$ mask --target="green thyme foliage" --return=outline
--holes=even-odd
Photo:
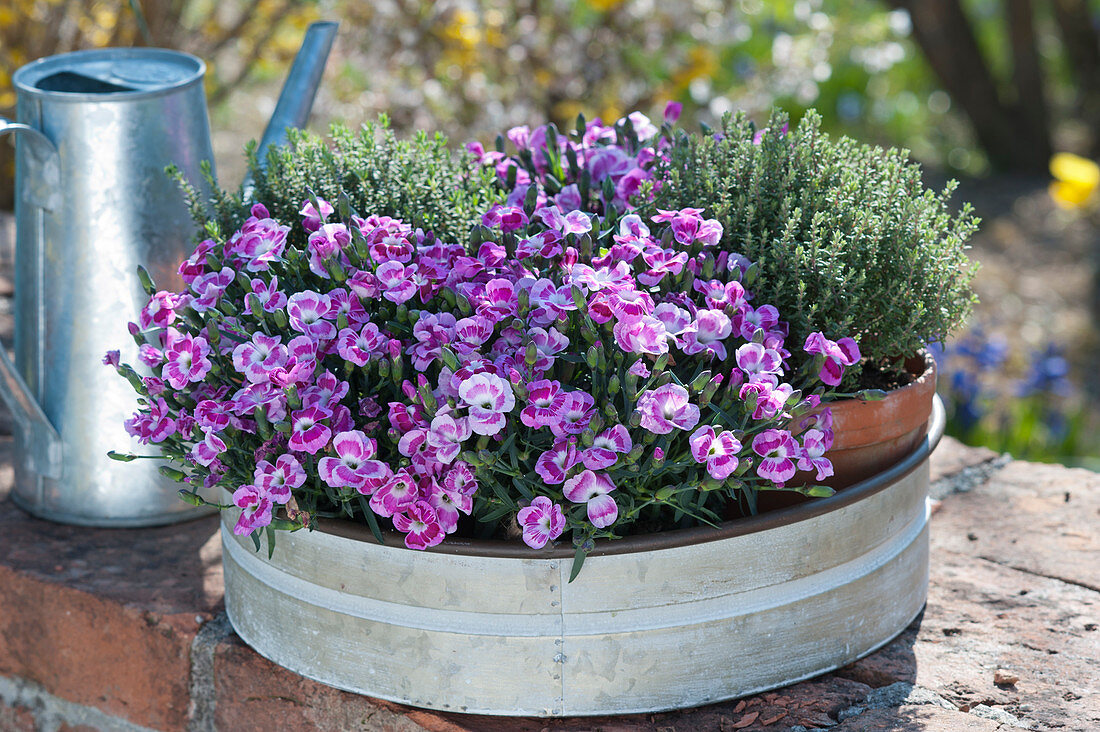
[[[254,141],[245,150],[255,187],[252,199],[263,202],[277,221],[296,221],[298,212],[311,195],[338,206],[340,197],[345,194],[350,209],[361,216],[380,215],[399,218],[413,226],[433,231],[444,242],[464,241],[473,223],[480,223],[480,214],[501,198],[492,169],[479,166],[469,153],[452,151],[443,135],[419,132],[409,139],[398,139],[390,129],[385,115],[375,123],[364,124],[357,132],[339,124],[331,127],[329,140],[306,131],[290,130],[287,145],[269,150],[262,164]],[[219,200],[214,204],[222,231],[233,231],[246,219],[249,203],[237,195],[235,205]]]
[[[979,224],[967,204],[957,215],[949,211],[948,200],[955,187],[954,180],[939,194],[922,186],[920,166],[909,162],[907,151],[866,146],[845,138],[831,138],[820,130],[820,118],[812,109],[795,129],[786,134],[787,116],[776,111],[758,142],[756,127],[742,114],[725,117],[719,135],[691,136],[681,133],[674,140],[663,185],[654,203],[663,210],[701,205],[724,226],[722,248],[742,254],[761,266],[754,305],[773,304],[790,324],[790,343],[798,348],[810,332],[820,331],[833,340],[845,336],[857,337],[863,355],[879,366],[943,338],[966,318],[977,298],[969,287],[975,268],[965,255],[966,243]],[[851,368],[844,384],[855,385],[858,374]]]

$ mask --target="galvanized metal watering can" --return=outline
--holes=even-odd
[[[127,329],[147,300],[134,271],[145,266],[161,289],[182,289],[176,266],[189,254],[195,228],[179,189],[164,169],[173,163],[193,185],[202,188],[201,161],[214,161],[203,86],[204,62],[188,54],[159,49],[134,48],[85,51],[45,58],[24,66],[12,77],[17,93],[17,123],[0,117],[0,136],[11,132],[16,138],[15,363],[0,347],[0,392],[16,421],[14,501],[36,516],[66,523],[101,526],[146,526],[175,522],[199,515],[175,495],[177,486],[158,474],[158,460],[117,463],[106,456],[112,450],[151,454],[128,435],[122,424],[138,407],[132,387],[101,361],[109,349],[122,349],[122,361],[137,364],[137,348]],[[286,127],[305,125],[337,24],[318,23],[310,27],[261,144],[265,146],[283,141]]]

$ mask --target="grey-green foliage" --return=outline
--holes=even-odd
[[[790,324],[789,348],[800,348],[809,332],[820,331],[833,340],[847,335],[857,338],[863,354],[881,365],[897,356],[910,354],[948,334],[966,318],[976,300],[969,284],[975,269],[964,253],[978,222],[967,205],[953,215],[947,202],[956,185],[953,180],[940,194],[924,188],[919,166],[910,162],[907,151],[866,146],[845,138],[832,139],[820,130],[820,118],[811,110],[794,130],[785,135],[786,115],[776,111],[760,141],[754,142],[755,127],[744,115],[725,117],[720,135],[678,135],[671,151],[666,180],[655,204],[661,208],[705,207],[705,214],[717,218],[724,226],[722,246],[760,264],[761,275],[754,284],[755,304],[773,304]]]
[[[384,116],[376,124],[368,123],[355,132],[342,125],[333,125],[328,139],[305,131],[290,130],[287,145],[269,150],[262,166],[253,142],[246,149],[250,171],[254,179],[253,200],[263,203],[275,219],[286,222],[299,219],[298,211],[311,194],[335,205],[344,192],[353,211],[364,217],[375,214],[399,218],[413,226],[434,231],[438,239],[452,243],[465,241],[471,225],[480,222],[480,215],[502,196],[494,184],[492,169],[479,166],[471,155],[451,150],[441,133],[431,137],[422,131],[409,139],[397,139]],[[246,218],[249,202],[242,202],[238,196],[214,202],[222,232],[230,232]]]

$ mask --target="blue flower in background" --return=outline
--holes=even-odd
[[[1017,389],[1017,396],[1026,397],[1038,394],[1051,394],[1061,396],[1069,395],[1073,390],[1068,378],[1068,363],[1061,354],[1061,349],[1051,343],[1044,351],[1037,351],[1033,352],[1027,376],[1019,385]]]
[[[972,359],[980,372],[997,370],[1003,365],[1008,356],[1009,348],[1007,341],[1002,337],[996,335],[986,338],[983,330],[980,327],[976,328],[957,344],[956,348],[959,355],[968,357]]]

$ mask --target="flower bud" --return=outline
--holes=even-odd
[[[525,348],[524,359],[529,366],[535,364],[538,359],[538,349],[534,342],[529,342]]]
[[[631,415],[629,422],[630,427],[635,428],[639,427],[642,417],[641,413],[638,411],[634,411]]]
[[[580,443],[583,447],[588,448],[592,446],[594,442],[595,434],[594,430],[590,426],[583,430],[580,436]]]
[[[613,374],[608,382],[608,387],[607,387],[609,395],[614,396],[618,394],[621,389],[621,383],[617,374]]]
[[[287,317],[284,311],[280,309],[275,311],[273,317],[275,324],[278,329],[285,331],[288,326],[288,322]]]
[[[143,266],[139,265],[137,268],[137,274],[142,287],[146,294],[151,297],[156,294],[157,290],[153,281],[147,270]]]
[[[530,291],[526,288],[521,288],[517,294],[518,308],[518,314],[522,317],[528,313],[530,309]]]
[[[247,295],[246,300],[249,310],[253,317],[258,320],[262,320],[264,316],[262,306],[259,300],[259,298],[253,295]]]
[[[234,316],[239,312],[236,307],[229,299],[222,299],[218,305],[218,309],[227,316]]]
[[[219,272],[221,268],[221,262],[212,254],[208,253],[205,258],[207,268],[212,272]]]
[[[690,387],[691,391],[695,393],[701,393],[711,380],[711,374],[710,370],[704,370],[691,382]]]
[[[348,328],[349,326],[347,314],[343,312],[340,312],[337,319],[337,326],[339,330],[343,330]]]
[[[185,489],[179,489],[178,494],[179,498],[189,504],[195,506],[201,506],[205,504],[205,500],[196,493]]]
[[[299,394],[295,385],[291,385],[284,390],[287,398],[287,405],[292,409],[299,409],[302,404]]]
[[[574,303],[581,314],[587,314],[588,310],[588,302],[582,290],[576,285],[571,285],[571,293]]]
[[[472,312],[472,308],[468,298],[459,292],[456,296],[457,307],[464,316],[469,316]]]
[[[656,491],[655,497],[657,501],[666,501],[675,494],[676,490],[675,486],[666,486]]]
[[[390,376],[390,364],[389,360],[385,358],[380,358],[377,363],[378,373],[380,378],[385,379]]]
[[[392,366],[391,369],[391,374],[395,382],[400,382],[403,377],[403,358],[398,357],[391,359]]]
[[[158,471],[160,474],[176,482],[186,482],[187,478],[186,474],[179,470],[168,466],[159,466]]]
[[[441,359],[446,367],[450,369],[452,372],[457,371],[462,367],[457,356],[449,347],[445,346],[441,348]]]
[[[626,460],[628,464],[636,464],[641,459],[644,449],[642,445],[635,445],[632,449],[626,456]]]
[[[651,371],[655,374],[664,370],[667,366],[669,359],[669,355],[667,352],[659,355],[656,360]]]
[[[595,369],[599,362],[599,354],[597,346],[595,345],[589,347],[585,353],[585,361],[590,369]]]

